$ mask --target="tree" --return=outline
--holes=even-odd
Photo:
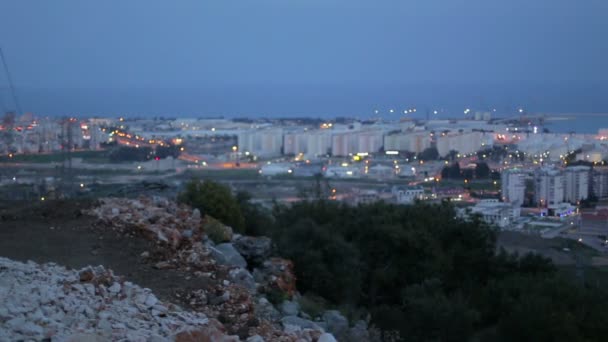
[[[489,178],[491,170],[490,169],[487,163],[483,162],[480,162],[476,164],[475,173],[476,177],[482,179],[484,179]]]
[[[434,205],[419,202],[408,206],[389,204],[381,202],[353,207],[330,201],[301,201],[290,206],[278,205],[274,207],[273,236],[281,256],[293,259],[300,289],[305,295],[313,293],[329,299],[329,305],[353,307],[371,313],[372,325],[380,329],[385,340],[446,341],[506,341],[515,340],[538,341],[587,341],[604,340],[608,333],[608,310],[608,290],[598,279],[580,286],[564,278],[550,260],[534,254],[520,256],[496,249],[497,231],[476,216],[466,221],[457,217],[455,208],[449,202]]]
[[[453,162],[458,154],[458,152],[454,150],[451,150],[448,152],[449,160]]]
[[[322,294],[326,298],[332,301],[345,303],[356,302],[359,294],[360,279],[357,270],[359,268],[357,251],[355,247],[347,242],[338,234],[334,234],[329,227],[322,227],[309,219],[302,219],[293,224],[278,240],[279,245],[283,248],[286,257],[293,260],[299,284],[301,289]]]
[[[120,146],[110,151],[109,156],[110,161],[115,162],[141,161],[146,161],[151,158],[152,150],[150,147],[138,147]]]
[[[155,155],[157,157],[162,159],[166,158],[170,156],[174,158],[178,158],[180,154],[180,146],[174,145],[169,145],[165,146],[156,146]]]
[[[272,218],[268,212],[263,207],[258,204],[251,203],[251,196],[248,192],[240,191],[236,193],[236,199],[240,208],[245,221],[244,234],[254,236],[269,235],[273,232],[270,230],[272,227]]]
[[[461,170],[458,162],[456,162],[452,164],[452,165],[444,167],[441,172],[442,178],[451,179],[458,179],[462,178]]]
[[[245,221],[240,207],[236,199],[232,194],[229,188],[219,183],[207,180],[206,181],[192,180],[186,186],[184,191],[179,195],[178,200],[200,210],[202,214],[209,215],[219,220],[223,223],[230,226],[236,231],[242,233],[245,229]]]
[[[430,148],[426,148],[418,157],[419,159],[424,160],[436,160],[439,156],[439,154],[437,148],[433,147],[428,147]]]

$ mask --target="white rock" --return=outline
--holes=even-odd
[[[152,294],[149,294],[146,299],[144,303],[148,308],[152,307],[156,304],[158,303],[158,299]]]
[[[114,294],[118,294],[121,290],[121,286],[118,282],[114,282],[108,289],[109,292]]]
[[[206,316],[200,313],[183,312],[178,307],[170,311],[154,295],[151,291],[128,282],[120,286],[117,279],[105,292],[103,286],[99,286],[99,294],[93,284],[79,284],[79,273],[52,264],[38,265],[32,262],[25,264],[0,257],[0,341],[39,340],[45,336],[53,336],[53,340],[65,342],[70,341],[145,341],[168,342],[163,336],[174,336],[177,332],[187,328],[197,328],[208,323]],[[103,267],[96,267],[93,272],[108,274]],[[116,293],[132,293],[124,298],[116,299]]]

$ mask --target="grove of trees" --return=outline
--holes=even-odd
[[[276,204],[270,216],[251,204],[246,195],[240,194],[238,200],[232,196],[227,188],[221,188],[211,182],[194,182],[189,184],[181,198],[191,203],[199,203],[206,211],[222,220],[237,220],[252,233],[273,237],[275,254],[294,261],[299,290],[306,296],[323,297],[331,306],[339,308],[353,319],[371,315],[371,324],[381,330],[384,337],[392,336],[405,341],[602,341],[608,336],[608,292],[601,283],[575,281],[564,276],[549,259],[533,254],[519,256],[496,249],[497,230],[475,217],[470,220],[459,219],[451,203],[432,204],[418,203],[408,206],[379,203],[355,206],[347,206],[334,201],[320,200],[303,201],[289,205]]]

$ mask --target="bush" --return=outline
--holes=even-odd
[[[215,243],[217,244],[226,242],[230,242],[232,239],[233,233],[231,228],[223,224],[211,216],[207,215],[205,218],[205,222],[203,228],[208,237]]]
[[[207,180],[206,181],[192,180],[186,186],[185,190],[178,196],[178,200],[200,210],[202,214],[210,215],[233,228],[237,232],[242,233],[245,228],[244,218],[240,207],[231,192],[229,188],[219,183]]]

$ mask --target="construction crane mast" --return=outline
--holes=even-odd
[[[17,115],[18,115],[22,114],[18,99],[16,93],[15,89],[10,72],[9,71],[5,56],[4,55],[2,48],[0,48],[0,58],[2,62],[9,86],[13,101],[14,101],[16,111]]]

